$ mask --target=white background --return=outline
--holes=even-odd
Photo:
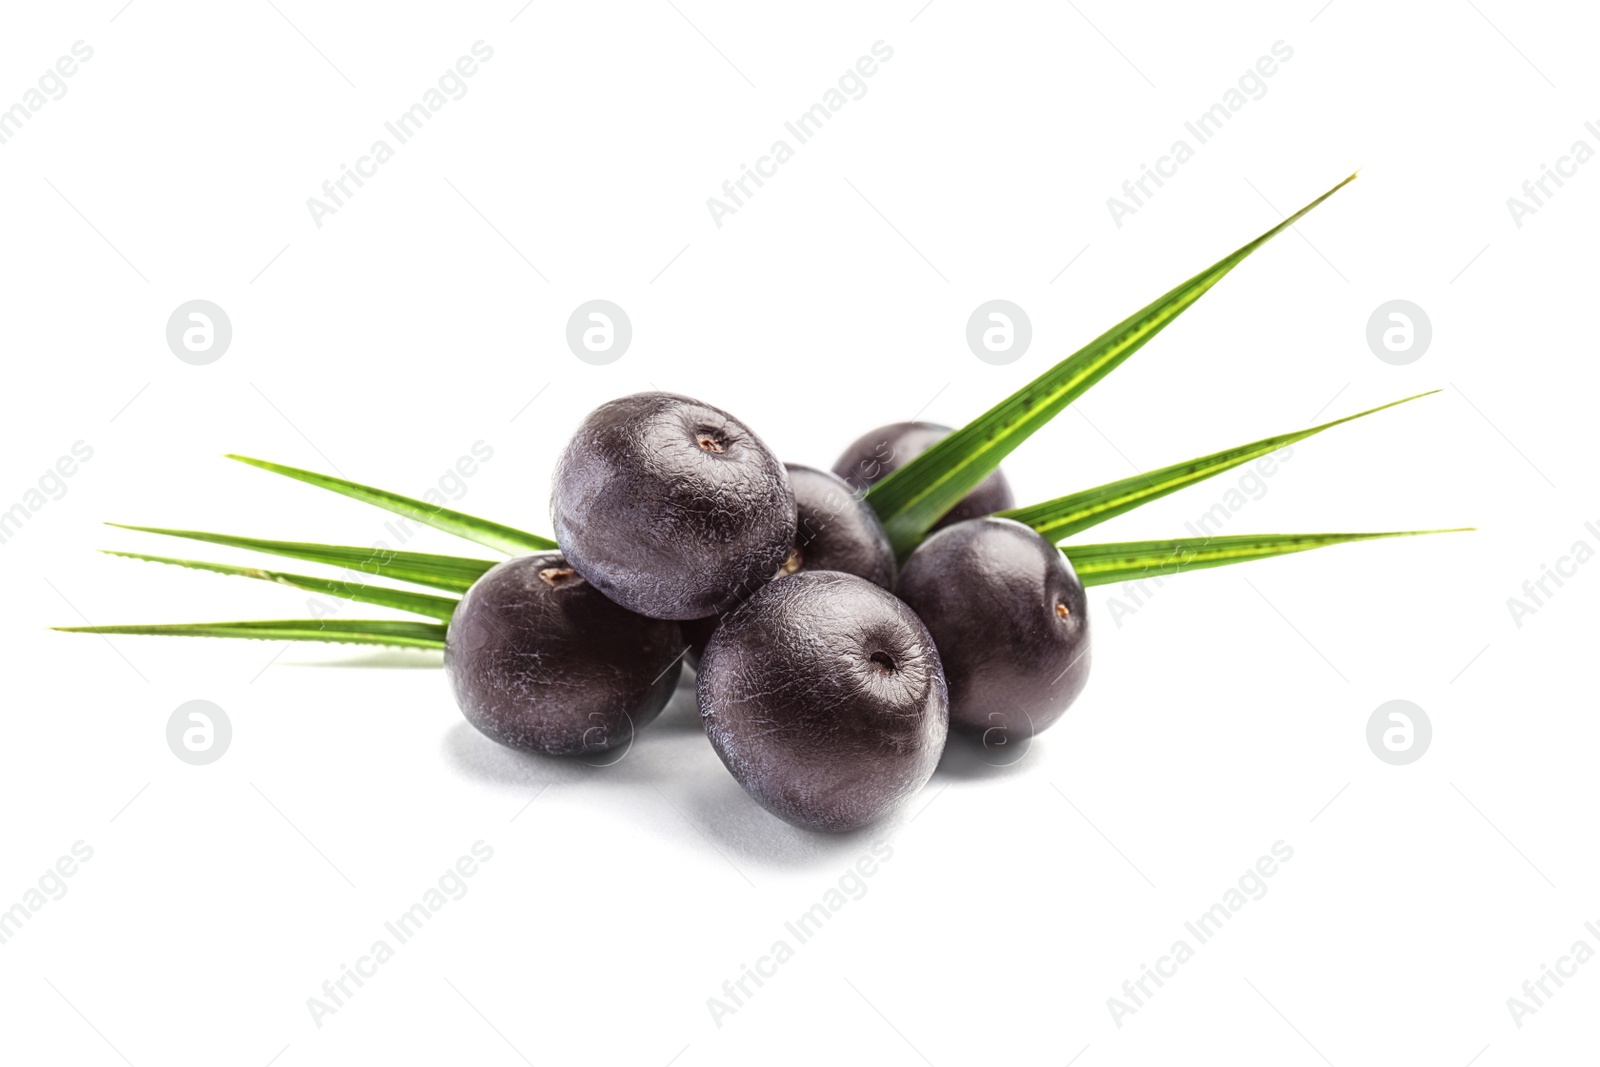
[[[1518,1028],[1505,1003],[1600,921],[1592,656],[1600,564],[1584,567],[1518,627],[1506,601],[1593,531],[1593,259],[1600,163],[1585,167],[1518,228],[1505,202],[1581,137],[1598,149],[1593,14],[1577,4],[1319,2],[1206,4],[818,4],[772,9],[707,1],[344,5],[109,1],[9,8],[0,42],[0,106],[10,106],[79,39],[95,53],[0,151],[6,380],[0,510],[16,503],[80,439],[94,454],[1,550],[7,672],[0,908],[16,902],[80,839],[94,855],[0,952],[6,1060],[87,1064],[434,1062],[1125,1064],[1202,1060],[1287,1064],[1572,1062],[1593,1050],[1600,963],[1586,965]],[[744,417],[784,459],[823,466],[866,428],[914,416],[959,423],[1360,166],[1362,177],[1258,254],[1005,464],[1025,503],[1423,391],[1443,393],[1303,443],[1226,533],[1478,526],[1476,533],[1344,547],[1176,578],[1118,626],[1096,588],[1094,676],[1072,713],[1005,771],[956,746],[909,811],[855,836],[826,839],[787,828],[747,800],[702,738],[687,688],[620,763],[604,770],[501,751],[464,724],[431,657],[263,643],[71,636],[46,625],[303,616],[305,593],[95,555],[103,547],[241,561],[250,557],[99,526],[107,520],[364,545],[385,538],[386,514],[218,458],[239,451],[421,495],[480,440],[494,449],[456,506],[544,531],[551,462],[580,417],[605,398],[654,386],[695,395]],[[314,1025],[307,1002],[480,839],[494,858],[337,1013]],[[305,206],[480,39],[495,50],[466,88],[319,229]],[[894,57],[720,229],[704,204],[881,39]],[[1105,204],[1281,40],[1294,56],[1144,207],[1115,226]],[[1294,858],[1120,1028],[1106,1005],[1280,839]],[[894,854],[829,924],[719,1027],[706,1006],[878,842]],[[1237,471],[1093,530],[1093,541],[1176,535],[1239,483]],[[235,736],[219,763],[192,768],[168,751],[164,725],[177,704],[199,697],[225,708]],[[1028,310],[1033,347],[1006,368],[976,360],[962,334],[973,307],[999,296]],[[567,315],[597,296],[628,310],[635,340],[619,362],[594,368],[566,350]],[[227,309],[235,339],[212,366],[180,363],[163,338],[171,310],[198,297]],[[1390,767],[1366,747],[1367,717],[1396,697],[1426,709],[1435,739],[1416,764]],[[1400,297],[1427,310],[1434,342],[1411,366],[1381,363],[1363,336],[1374,307]],[[405,547],[485,555],[431,530]]]

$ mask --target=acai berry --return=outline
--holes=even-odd
[[[791,552],[795,531],[795,505],[785,468],[747,426],[724,411],[691,398],[653,391],[610,401],[589,414],[566,447],[556,467],[551,507],[556,540],[572,566],[599,590],[622,606],[650,617],[679,620],[703,618],[727,610],[773,577]]]
[[[770,812],[793,824],[810,830],[847,831],[867,825],[889,813],[922,788],[939,762],[948,729],[947,692],[939,655],[927,630],[908,607],[882,588],[855,576],[829,571],[803,571],[768,584],[717,626],[700,661],[696,695],[704,726],[714,748],[739,784]]]
[[[952,432],[951,428],[931,422],[901,422],[880,427],[863,435],[850,445],[834,464],[833,470],[855,490],[862,491],[900,467]],[[1009,484],[1001,471],[997,468],[944,515],[933,528],[938,529],[962,521],[1013,508],[1015,503]]]
[[[930,536],[908,557],[896,591],[929,628],[940,653],[949,687],[951,728],[983,737],[988,745],[1027,739],[1056,722],[1085,687],[1090,669],[1090,635],[1085,590],[1063,553],[1029,527],[1009,519],[989,517],[953,525]]]
[[[680,672],[683,639],[675,622],[645,618],[616,604],[585,580],[559,552],[544,552],[499,563],[476,581],[455,608],[446,636],[445,665],[458,705],[469,722],[490,739],[509,747],[551,755],[571,755],[597,752],[629,742],[635,731],[652,721],[670,699]]]

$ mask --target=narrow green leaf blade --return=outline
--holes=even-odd
[[[298,641],[444,649],[446,628],[443,624],[385,620],[343,620],[292,619],[284,620],[179,624],[150,624],[62,627],[52,628],[62,632],[122,635],[216,637],[284,641]]]
[[[1354,173],[1288,218],[1121,322],[971,422],[946,437],[872,486],[865,497],[881,517],[897,552],[904,556],[949,509],[984,479],[1011,451],[1145,344],[1260,246],[1287,228],[1356,177]]]
[[[342,494],[483,545],[514,555],[557,549],[556,542],[542,536],[389,492],[339,478],[236,454],[228,454],[227,458]]]
[[[308,576],[254,568],[119,551],[106,551],[108,555],[266,581],[364,603],[387,607],[422,615],[447,624],[459,599],[378,586],[350,583],[343,580]]]
[[[1030,526],[1050,541],[1058,541],[1144,504],[1342,424],[1440,391],[1433,390],[1299,431],[1277,435],[1038,504],[998,513]]]
[[[455,592],[464,592],[485,572],[495,565],[495,561],[356,546],[344,546],[270,540],[196,531],[110,523],[118,528],[183,538],[346,568],[362,574],[409,582]]]
[[[1471,528],[1355,533],[1283,534],[1260,534],[1082,545],[1074,544],[1060,546],[1085,586],[1146,579],[1158,580],[1181,572],[1269,558],[1344,543],[1368,540],[1466,531]]]

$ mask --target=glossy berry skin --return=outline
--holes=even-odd
[[[892,594],[862,579],[835,571],[802,571],[765,586],[717,626],[701,660],[696,689],[702,721],[713,746],[737,781],[767,810],[795,826],[818,831],[849,831],[869,824],[898,807],[924,785],[940,760],[947,732],[947,692],[937,649],[921,621]]]
[[[551,509],[556,540],[573,567],[605,595],[630,610],[655,618],[687,620],[724,612],[776,574],[789,553],[795,530],[795,504],[784,467],[745,425],[722,410],[689,398],[660,392],[636,394],[607,402],[588,416],[564,450],[556,467]]]
[[[786,464],[798,514],[793,556],[785,567],[800,570],[831,570],[855,575],[886,589],[894,588],[897,567],[893,547],[875,512],[843,479],[832,473],[794,464]]]
[[[931,535],[905,561],[897,593],[925,622],[939,649],[949,687],[952,730],[984,736],[986,743],[1004,743],[1005,735],[1022,741],[1055,723],[1084,688],[1091,665],[1086,593],[1063,553],[1030,528],[1010,519],[987,517],[958,524]]]
[[[681,669],[682,637],[675,622],[644,618],[613,603],[577,573],[560,553],[546,552],[499,563],[474,583],[457,606],[447,630],[445,665],[458,705],[468,721],[488,738],[509,747],[551,755],[572,755],[598,752],[630,741],[634,732],[654,719],[669,700]]]
[[[930,422],[901,422],[880,427],[861,436],[846,449],[833,466],[833,470],[858,492],[864,490],[927,449],[953,431],[948,427]],[[1014,507],[1015,503],[1009,484],[1001,471],[996,469],[961,500],[934,525],[938,529]]]
[[[893,589],[898,570],[892,546],[875,512],[837,475],[801,465],[785,464],[796,503],[797,521],[794,547],[779,576],[807,570],[829,570],[852,574],[887,589]],[[723,614],[683,622],[684,635],[690,647],[685,659],[689,666],[698,670],[699,658]]]

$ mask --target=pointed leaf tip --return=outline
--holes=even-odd
[[[1354,173],[1282,221],[1123,320],[966,425],[959,428],[873,485],[865,497],[883,522],[898,555],[905,557],[940,518],[983,480],[1014,449],[1153,338],[1259,247],[1292,225],[1355,178]]]
[[[447,630],[444,624],[378,620],[289,619],[275,620],[174,624],[142,624],[51,628],[63,632],[108,635],[210,637],[371,645],[440,649],[445,647]]]
[[[1182,572],[1265,559],[1344,543],[1455,532],[1463,532],[1463,528],[1449,529],[1368,532],[1358,533],[1254,534],[1084,545],[1068,544],[1061,546],[1084,586],[1159,579]]]
[[[245,567],[123,551],[101,550],[108,555],[232,576],[246,577],[349,600],[413,613],[441,622],[448,623],[459,600],[453,597],[444,597],[335,578],[322,578],[252,567]]]
[[[1049,540],[1058,541],[1170,494],[1304,440],[1332,428],[1440,391],[1435,389],[1301,430],[1280,434],[1030,506],[1007,510],[998,514],[1029,525]]]
[[[488,560],[364,547],[269,540],[206,532],[108,523],[119,528],[210,543],[334,566],[365,576],[383,577],[455,592],[464,592],[496,563]]]
[[[229,452],[225,458],[335,492],[398,514],[410,519],[512,555],[551,550],[557,547],[555,541],[542,536],[415,499],[340,478]]]

